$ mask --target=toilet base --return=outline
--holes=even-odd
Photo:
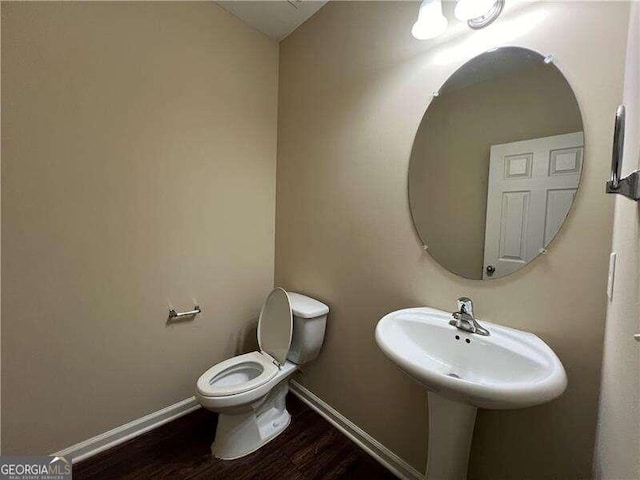
[[[219,414],[215,440],[211,447],[212,453],[218,459],[231,460],[243,457],[257,450],[264,445],[275,438],[287,428],[291,420],[291,416],[287,410],[285,401],[288,390],[288,381],[283,381],[273,389],[256,407],[245,413],[235,414]]]

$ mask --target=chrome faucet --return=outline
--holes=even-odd
[[[458,310],[452,314],[453,319],[449,321],[449,324],[454,326],[461,330],[485,336],[489,336],[490,332],[479,324],[473,316],[473,304],[472,300],[466,297],[460,297],[457,301],[457,306]]]

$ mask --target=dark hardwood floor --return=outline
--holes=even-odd
[[[201,409],[73,466],[73,479],[234,479],[283,479],[313,480],[318,479],[396,479],[393,475],[316,413],[290,393],[287,398],[287,405],[292,417],[291,425],[278,437],[253,454],[238,460],[226,461],[215,459],[210,452],[210,446],[214,438],[217,416],[211,412]]]

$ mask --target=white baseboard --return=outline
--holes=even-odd
[[[289,384],[291,392],[329,422],[387,469],[403,480],[425,480],[425,476],[344,416],[303,386],[294,380],[290,380]],[[51,455],[69,457],[75,463],[84,460],[194,411],[201,408],[194,396],[135,420],[94,437],[66,448]]]
[[[371,436],[340,413],[303,386],[294,380],[289,380],[290,391],[310,407],[322,416],[350,439],[364,450],[376,460],[390,471],[403,480],[425,480],[425,476]]]
[[[200,406],[194,396],[140,418],[84,441],[71,446],[51,455],[70,457],[73,463],[81,461],[145,433],[162,425],[194,411],[201,407]]]

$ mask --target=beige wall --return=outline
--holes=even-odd
[[[625,3],[542,3],[508,12],[488,30],[475,33],[454,24],[451,36],[435,42],[416,42],[409,33],[417,11],[417,2],[331,2],[281,44],[276,235],[276,284],[318,297],[332,307],[321,357],[305,368],[303,383],[315,393],[421,471],[426,461],[427,416],[425,391],[396,368],[374,344],[375,323],[389,311],[409,306],[427,305],[451,311],[458,296],[467,295],[475,300],[479,318],[534,332],[553,347],[566,367],[570,385],[563,396],[546,405],[519,411],[479,411],[470,463],[470,478],[569,479],[590,477],[605,313],[605,290],[613,199],[603,193],[610,157],[613,112],[621,99],[622,73],[629,5]],[[432,94],[456,68],[476,53],[496,45],[517,45],[554,55],[577,96],[583,113],[587,148],[582,183],[573,211],[549,253],[511,276],[489,282],[465,280],[446,272],[422,250],[412,225],[407,202],[407,169],[413,138]]]
[[[2,454],[43,454],[58,450],[193,395],[195,381],[205,369],[242,349],[242,332],[252,323],[273,280],[278,46],[211,3],[61,3],[4,3],[2,7],[2,277],[6,280],[2,292]],[[204,312],[193,321],[166,326],[168,308],[191,309],[197,301]]]
[[[443,91],[430,103],[427,120],[422,121],[417,131],[411,154],[409,185],[413,219],[430,253],[442,266],[455,273],[471,279],[482,279],[483,273],[487,195],[491,146],[518,141],[582,131],[580,112],[571,89],[558,70],[541,62],[538,66],[512,71],[499,77],[450,91]]]
[[[640,218],[637,203],[616,195],[612,250],[617,256],[613,298],[608,306],[603,361],[597,438],[594,462],[594,473],[596,478],[604,480],[617,479],[640,479],[640,377],[638,368],[640,364],[640,345],[633,340],[633,335],[640,333],[639,307],[640,285],[639,271],[640,251]],[[625,66],[624,101],[626,108],[626,128],[624,158],[622,174],[626,175],[639,168],[640,150],[640,4],[634,3],[632,9]]]

